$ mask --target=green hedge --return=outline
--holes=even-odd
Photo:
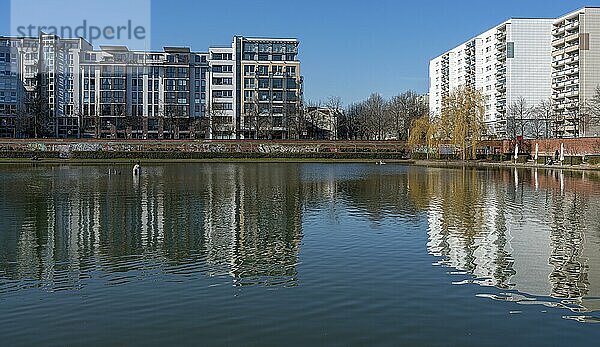
[[[600,156],[586,156],[586,161],[588,164],[595,165],[599,165],[600,163]]]

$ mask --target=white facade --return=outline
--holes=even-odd
[[[585,105],[596,94],[596,89],[600,84],[600,8],[588,7],[568,14],[558,19],[554,22],[552,34],[552,70],[553,110],[556,114],[555,123],[555,137],[600,136],[600,125],[589,122],[585,115]]]
[[[103,46],[97,49],[83,39],[67,39],[41,33],[38,37],[21,38],[0,36],[0,137],[52,136],[61,138],[74,137],[86,137],[120,139],[189,139],[193,138],[230,139],[258,138],[281,139],[288,138],[290,117],[297,117],[302,103],[302,80],[298,55],[299,40],[291,38],[250,38],[235,36],[230,46],[210,48],[208,53],[190,51],[189,47],[165,47],[163,51],[131,51],[125,46]],[[43,113],[37,104],[43,104],[48,113],[43,122],[31,121],[33,115]],[[40,129],[40,124],[49,129]]]
[[[550,81],[551,77],[550,65],[551,59],[550,43],[551,39],[552,19],[526,19],[514,18],[502,23],[435,58],[430,63],[430,111],[433,116],[439,115],[442,110],[443,98],[458,87],[470,87],[480,91],[483,95],[485,106],[485,114],[484,119],[490,136],[506,137],[506,114],[508,105],[520,98],[524,98],[528,105],[534,106],[551,97]]]
[[[235,109],[236,101],[236,69],[234,49],[230,47],[224,48],[209,48],[210,59],[209,63],[208,96],[207,111],[210,117],[209,132],[209,138],[214,139],[236,139],[236,123]]]

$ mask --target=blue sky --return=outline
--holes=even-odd
[[[387,97],[411,89],[421,93],[427,92],[428,60],[448,49],[510,17],[556,17],[584,6],[600,6],[600,1],[556,0],[505,0],[501,1],[463,0],[448,1],[438,0],[405,1],[307,0],[298,1],[232,0],[227,1],[181,0],[152,0],[152,46],[157,48],[167,45],[185,45],[204,52],[209,45],[220,46],[229,44],[233,35],[298,37],[301,41],[301,56],[306,98],[310,100],[323,100],[330,96],[340,96],[345,103],[363,99],[373,92],[378,92]],[[9,34],[9,0],[0,0],[0,34]]]

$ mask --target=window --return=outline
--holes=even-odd
[[[259,91],[258,96],[258,100],[261,101],[269,101],[269,92],[267,91]]]
[[[244,68],[244,75],[248,76],[253,75],[255,70],[255,66],[251,65],[245,65]]]
[[[272,52],[275,53],[283,53],[284,49],[284,44],[280,43],[274,43],[272,46]]]
[[[265,43],[260,43],[259,46],[259,53],[270,53],[271,51],[271,44]]]
[[[259,88],[269,88],[269,79],[265,78],[260,78],[258,84]]]
[[[232,85],[232,78],[213,78],[213,84],[216,85]]]
[[[282,89],[283,87],[283,80],[281,79],[273,79],[272,85],[274,89]]]
[[[232,90],[214,90],[213,93],[213,97],[218,98],[232,98]]]
[[[252,53],[257,52],[258,48],[258,45],[255,43],[244,43],[243,50],[244,53]]]
[[[507,58],[511,59],[515,57],[515,49],[514,42],[508,42],[507,45]]]
[[[289,91],[286,93],[286,97],[287,101],[297,101],[297,97],[295,92],[293,91]]]
[[[275,75],[283,75],[283,66],[272,66],[272,73]]]
[[[232,71],[232,65],[216,65],[214,66],[213,67],[213,72],[218,73],[231,73]]]
[[[245,78],[244,81],[244,88],[255,88],[255,79],[251,78]]]
[[[258,68],[258,75],[261,76],[268,76],[269,72],[268,66],[266,65],[259,65]]]

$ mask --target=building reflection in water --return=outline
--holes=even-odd
[[[431,254],[440,257],[440,263],[473,275],[474,280],[468,282],[507,289],[509,294],[501,299],[510,300],[521,297],[515,293],[526,295],[525,301],[535,301],[539,298],[550,298],[546,305],[566,307],[575,311],[600,311],[600,209],[600,179],[596,174],[537,169],[516,171],[495,169],[480,170],[464,168],[455,170],[429,169],[426,176],[416,171],[409,175],[411,193],[426,206],[429,238],[428,249]]]
[[[467,169],[410,168],[401,166],[294,164],[192,164],[186,165],[147,166],[139,181],[127,174],[108,174],[108,168],[92,166],[41,167],[29,170],[18,167],[2,169],[0,204],[0,293],[28,286],[44,286],[50,290],[75,289],[85,284],[88,277],[103,276],[107,283],[119,284],[150,273],[190,276],[197,274],[224,278],[235,286],[258,285],[297,285],[299,256],[304,224],[308,218],[366,218],[385,230],[398,230],[389,224],[398,219],[420,221],[426,217],[428,225],[428,251],[439,259],[439,263],[471,275],[470,283],[501,288],[507,295],[496,299],[539,301],[580,311],[600,311],[600,179],[596,173],[580,173],[557,170]],[[120,171],[129,173],[128,167],[121,167]]]
[[[100,270],[109,282],[121,283],[138,273],[157,271],[182,275],[190,275],[200,272],[210,276],[231,276],[235,285],[255,284],[264,285],[293,285],[296,280],[299,249],[302,236],[302,193],[297,166],[270,168],[248,165],[225,165],[187,166],[145,166],[143,176],[138,180],[119,171],[128,173],[127,167],[117,167],[113,173],[103,167],[69,167],[39,168],[22,175],[22,167],[4,173],[0,229],[0,292],[29,286],[42,286],[52,290],[77,289],[94,270]]]

